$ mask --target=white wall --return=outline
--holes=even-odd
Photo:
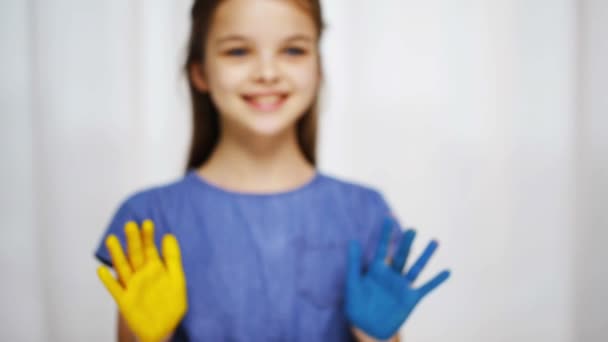
[[[185,87],[178,62],[184,53],[182,46],[186,38],[188,1],[87,1],[57,0],[53,1],[11,1],[0,4],[3,43],[2,82],[2,221],[3,239],[2,264],[4,272],[2,286],[2,317],[1,340],[28,341],[110,341],[115,334],[115,307],[96,275],[93,252],[101,233],[118,204],[126,195],[141,187],[172,179],[182,172],[189,131]]]
[[[608,140],[608,98],[606,94],[608,87],[608,20],[608,2],[600,0],[581,1],[579,8],[580,32],[580,102],[578,124],[578,144],[577,157],[579,188],[578,199],[579,213],[575,227],[577,239],[575,250],[576,255],[575,274],[576,292],[575,297],[576,341],[600,342],[608,339],[608,269],[604,263],[608,258],[606,246],[608,242]]]
[[[38,235],[34,203],[33,150],[33,106],[30,93],[32,83],[31,62],[31,21],[29,20],[27,3],[15,0],[0,4],[0,75],[0,187],[0,268],[2,272],[0,279],[0,339],[10,341],[43,341],[46,334],[45,298],[43,291],[43,275],[40,248],[43,244]]]
[[[419,307],[402,331],[408,341],[606,341],[606,274],[603,269],[606,216],[603,209],[608,191],[606,173],[608,103],[603,95],[606,79],[606,6],[600,1],[584,1],[579,9],[575,0],[458,0],[397,1],[324,0],[329,27],[323,45],[327,80],[322,121],[320,161],[323,171],[381,187],[403,223],[419,228],[418,252],[424,240],[437,236],[442,244],[423,280],[446,266],[453,270],[453,277]],[[92,253],[101,232],[120,200],[136,189],[180,176],[190,131],[186,88],[180,74],[190,1],[148,1],[6,0],[0,6],[1,49],[0,110],[2,162],[1,175],[2,279],[1,340],[30,341],[109,341],[114,336],[114,306],[97,279]]]
[[[453,269],[453,278],[423,303],[403,330],[410,341],[572,341],[573,335],[573,218],[575,205],[573,148],[575,143],[576,97],[576,5],[574,1],[387,1],[384,6],[366,1],[348,2],[348,27],[341,30],[346,50],[340,57],[350,74],[339,99],[341,106],[328,114],[341,117],[326,134],[329,143],[333,131],[343,129],[346,138],[340,162],[333,162],[334,155],[325,155],[324,164],[338,173],[377,185],[385,191],[402,220],[418,228],[423,239],[437,236],[443,244],[426,277],[447,266]]]

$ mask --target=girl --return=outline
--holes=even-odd
[[[186,176],[172,183],[139,192],[127,199],[117,211],[96,252],[97,259],[115,268],[117,281],[103,265],[97,272],[119,306],[119,341],[166,341],[369,341],[395,339],[399,328],[422,297],[448,278],[446,270],[420,288],[411,286],[438,244],[432,241],[408,273],[402,273],[415,232],[402,232],[391,218],[388,206],[376,190],[323,175],[316,168],[317,101],[322,77],[319,47],[323,23],[319,0],[196,0],[193,6],[189,52],[185,66],[191,91],[194,129]],[[391,243],[398,246],[392,258],[387,254]],[[162,243],[162,258],[155,247]]]

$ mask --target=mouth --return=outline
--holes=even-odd
[[[242,97],[247,103],[250,107],[257,111],[268,112],[272,112],[277,110],[282,107],[282,106],[288,97],[288,93],[270,93],[266,94],[250,94],[242,95]]]

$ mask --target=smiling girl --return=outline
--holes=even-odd
[[[403,272],[415,232],[400,229],[379,191],[322,174],[316,166],[317,103],[323,76],[319,48],[323,25],[319,0],[195,0],[186,66],[191,93],[194,131],[185,176],[175,182],[141,191],[128,198],[119,208],[103,236],[95,257],[116,271],[118,280],[102,265],[97,273],[119,306],[119,341],[369,341],[395,339],[399,329],[419,301],[450,275],[446,270],[418,289],[412,285],[438,245],[433,240],[410,269]],[[162,244],[162,256],[156,246]]]

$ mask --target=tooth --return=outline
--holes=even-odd
[[[274,95],[271,96],[261,96],[255,97],[253,98],[254,102],[261,104],[273,104],[279,101],[281,97]]]

